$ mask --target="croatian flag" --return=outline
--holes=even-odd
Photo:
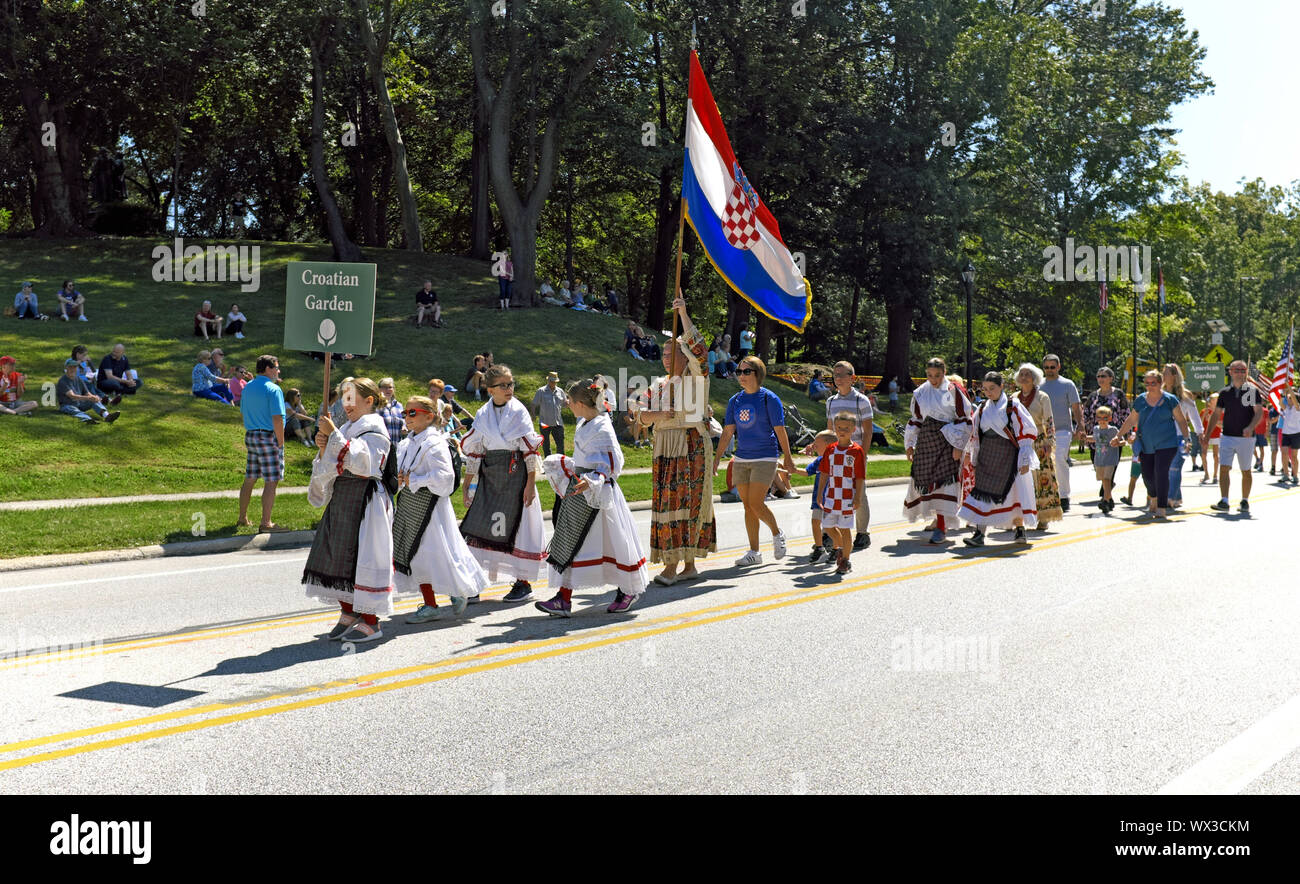
[[[682,190],[686,216],[710,261],[727,284],[763,314],[801,333],[811,313],[811,289],[782,239],[777,222],[745,176],[735,156],[694,49],[690,57],[684,172]]]

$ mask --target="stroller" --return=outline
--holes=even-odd
[[[789,431],[791,450],[801,450],[812,443],[816,435],[816,431],[809,426],[794,404],[785,404],[786,425]]]

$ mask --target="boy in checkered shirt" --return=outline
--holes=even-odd
[[[836,444],[828,448],[821,459],[820,471],[825,481],[821,499],[822,527],[832,539],[836,547],[837,574],[847,574],[851,569],[849,557],[853,547],[853,533],[855,526],[855,500],[861,495],[864,486],[866,457],[862,447],[852,441],[852,435],[858,424],[852,415],[842,412],[833,417],[832,428],[836,436]]]

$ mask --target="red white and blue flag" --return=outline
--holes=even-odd
[[[749,182],[735,157],[715,102],[702,71],[696,52],[692,49],[690,60],[684,171],[681,191],[687,219],[711,263],[727,284],[763,314],[801,333],[811,314],[811,289],[780,234],[777,222]]]
[[[1294,325],[1292,325],[1271,383],[1271,394],[1275,404],[1280,403],[1281,394],[1286,387],[1292,383],[1295,375],[1294,330]]]

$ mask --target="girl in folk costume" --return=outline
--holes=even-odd
[[[713,455],[707,412],[709,388],[706,342],[687,316],[684,298],[678,298],[672,303],[683,329],[678,339],[666,341],[662,356],[667,375],[630,403],[636,419],[646,426],[654,425],[652,484],[651,563],[665,562],[664,571],[653,579],[662,586],[699,577],[694,560],[716,550],[716,524],[714,519],[711,480]]]
[[[475,415],[472,430],[462,439],[462,450],[467,459],[462,494],[467,511],[460,526],[471,552],[494,581],[500,572],[517,578],[503,602],[525,601],[532,594],[531,581],[537,580],[547,548],[541,508],[536,489],[536,476],[542,462],[537,450],[543,439],[534,431],[531,413],[513,396],[514,382],[511,369],[503,364],[489,366],[483,382],[491,398]],[[469,484],[477,477],[477,485],[472,496]]]
[[[1015,527],[1015,543],[1025,543],[1025,525],[1036,526],[1036,501],[1031,471],[1040,465],[1034,449],[1037,428],[1026,410],[1015,397],[1008,398],[1003,391],[1003,379],[1000,373],[991,371],[986,374],[983,384],[986,400],[975,410],[971,439],[966,450],[975,470],[975,486],[958,511],[958,517],[975,526],[975,533],[964,541],[969,546],[984,546],[984,533],[987,528]]]
[[[649,579],[644,548],[617,479],[625,461],[604,402],[600,383],[590,379],[573,384],[568,390],[569,406],[578,419],[572,459],[558,453],[545,459],[543,468],[557,495],[549,559],[549,584],[560,587],[557,595],[548,601],[535,603],[538,609],[554,616],[571,616],[571,596],[574,589],[614,585],[618,593],[606,610],[610,613],[626,612],[645,590]]]
[[[935,524],[928,542],[936,545],[943,541],[949,522],[955,521],[961,502],[961,478],[962,456],[970,438],[972,408],[963,391],[946,378],[946,364],[941,358],[931,358],[926,365],[927,383],[914,390],[910,419],[904,433],[904,442],[908,458],[911,462],[911,481],[903,503],[904,513],[910,522],[933,516]]]
[[[368,378],[347,378],[340,384],[341,398],[348,422],[337,429],[328,413],[319,419],[316,441],[319,451],[313,465],[307,500],[314,506],[325,506],[301,580],[308,596],[338,601],[343,612],[328,638],[365,643],[382,637],[377,618],[392,612],[392,502],[380,481],[392,445],[383,419],[375,411],[384,400],[375,382]]]
[[[462,538],[450,500],[456,479],[449,444],[455,444],[444,431],[445,411],[429,397],[413,396],[406,402],[405,417],[409,435],[398,444],[397,459],[398,492],[393,532],[395,583],[397,592],[411,592],[418,588],[425,603],[405,621],[409,624],[426,623],[439,617],[434,589],[451,596],[453,612],[461,616],[470,597],[475,597],[491,583]]]
[[[1033,446],[1040,465],[1033,473],[1037,514],[1037,529],[1046,530],[1047,523],[1064,520],[1055,467],[1055,436],[1053,412],[1049,398],[1040,388],[1044,378],[1040,368],[1026,362],[1017,369],[1016,380],[1019,391],[1015,398],[1024,406],[1039,431]]]

